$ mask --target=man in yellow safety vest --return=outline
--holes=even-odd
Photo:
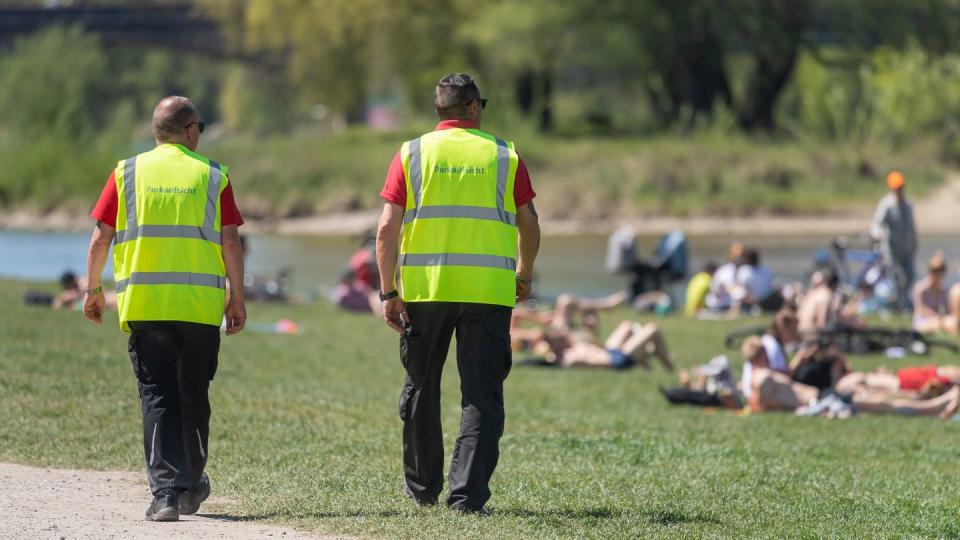
[[[100,280],[112,242],[114,246],[114,270],[121,330],[130,333],[128,349],[139,388],[143,417],[144,452],[149,482],[154,498],[145,515],[148,520],[177,521],[180,514],[193,514],[210,494],[210,483],[204,471],[207,460],[210,408],[207,390],[217,368],[221,322],[226,315],[226,334],[238,333],[245,325],[242,248],[237,227],[244,222],[237,210],[226,167],[195,152],[204,126],[198,111],[189,99],[172,95],[159,102],[153,114],[153,129],[157,148],[119,162],[91,215],[97,220],[88,252],[88,287],[84,300],[84,316],[101,325],[104,301]],[[229,304],[224,305],[227,278],[232,286]]]
[[[402,421],[405,493],[420,505],[435,505],[443,486],[443,446],[439,405],[441,373],[453,334],[457,336],[457,364],[461,380],[462,402],[461,427],[450,466],[447,505],[464,513],[486,513],[485,505],[491,494],[488,485],[499,458],[499,441],[504,429],[503,383],[511,367],[509,328],[514,301],[529,298],[540,233],[529,176],[512,143],[479,130],[486,101],[469,74],[452,74],[442,78],[435,90],[435,107],[441,120],[435,130],[403,144],[391,165],[381,196],[386,200],[378,226],[377,255],[385,322],[400,334],[400,357],[407,374],[398,405]],[[394,279],[399,265],[400,289]]]

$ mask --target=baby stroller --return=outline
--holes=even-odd
[[[637,236],[635,228],[631,226],[622,226],[609,237],[608,244],[606,266],[607,271],[614,274],[625,274],[631,277],[630,291],[632,299],[648,291],[661,291],[672,284],[685,282],[689,268],[688,242],[684,233],[679,230],[674,230],[661,237],[650,260],[644,260],[637,257]]]

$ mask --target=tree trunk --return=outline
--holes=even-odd
[[[670,123],[676,121],[683,110],[688,109],[694,118],[699,115],[712,113],[714,105],[718,100],[728,105],[733,101],[725,67],[723,42],[716,34],[711,24],[709,10],[691,4],[685,9],[664,5],[668,22],[667,32],[659,35],[651,35],[647,43],[654,50],[659,50],[656,69],[660,73],[669,106],[664,106],[663,100],[653,104],[660,118],[668,118]]]
[[[549,69],[545,68],[535,70],[528,67],[520,72],[515,81],[515,97],[517,105],[521,113],[526,116],[537,115],[540,131],[547,132],[552,131],[553,125],[552,100],[553,94],[553,74]]]
[[[738,114],[739,123],[746,131],[759,129],[771,131],[775,128],[775,109],[779,98],[790,79],[796,64],[804,33],[809,23],[809,6],[805,0],[772,0],[764,5],[756,31],[744,31],[744,38],[754,46],[754,65],[746,93]]]
[[[748,131],[759,129],[769,131],[774,130],[775,126],[774,114],[777,102],[788,82],[795,66],[798,52],[798,45],[790,50],[784,51],[778,56],[770,56],[762,55],[757,58],[752,77],[738,116],[740,125]]]

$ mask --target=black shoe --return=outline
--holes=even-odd
[[[198,511],[201,504],[209,497],[211,489],[210,481],[206,473],[203,473],[199,482],[194,488],[181,494],[179,506],[179,513],[185,515],[190,515],[194,514]]]
[[[412,500],[420,507],[431,507],[437,505],[437,498],[427,499],[421,499],[415,496],[406,484],[403,487],[403,494]]]
[[[490,516],[491,512],[485,507],[476,508],[472,508],[467,506],[457,504],[449,507],[453,510],[462,514],[470,515],[485,516]]]
[[[151,504],[146,511],[146,520],[151,521],[170,522],[179,520],[179,495],[175,490],[167,489],[160,492],[155,496]]]

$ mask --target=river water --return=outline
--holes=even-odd
[[[249,238],[248,272],[271,275],[285,266],[293,270],[294,289],[301,292],[316,292],[334,285],[358,241],[348,237],[326,237],[255,235]],[[568,292],[591,296],[603,295],[624,288],[625,279],[608,274],[604,269],[607,237],[583,235],[544,238],[536,266],[538,278],[537,289],[541,294],[550,295]],[[63,233],[0,231],[0,277],[49,282],[56,280],[65,269],[83,274],[89,234],[83,233]],[[697,269],[707,260],[722,260],[730,241],[737,240],[760,249],[764,263],[777,275],[784,279],[801,278],[809,267],[815,250],[828,245],[830,237],[815,235],[798,235],[781,237],[759,236],[754,238],[717,236],[696,236],[690,238],[691,269]],[[928,257],[937,249],[943,249],[955,270],[960,262],[960,236],[930,235],[921,238],[921,248],[917,262],[919,271]],[[639,237],[638,246],[641,253],[650,253],[656,245],[656,237]],[[107,280],[113,271],[108,267],[104,275]]]

